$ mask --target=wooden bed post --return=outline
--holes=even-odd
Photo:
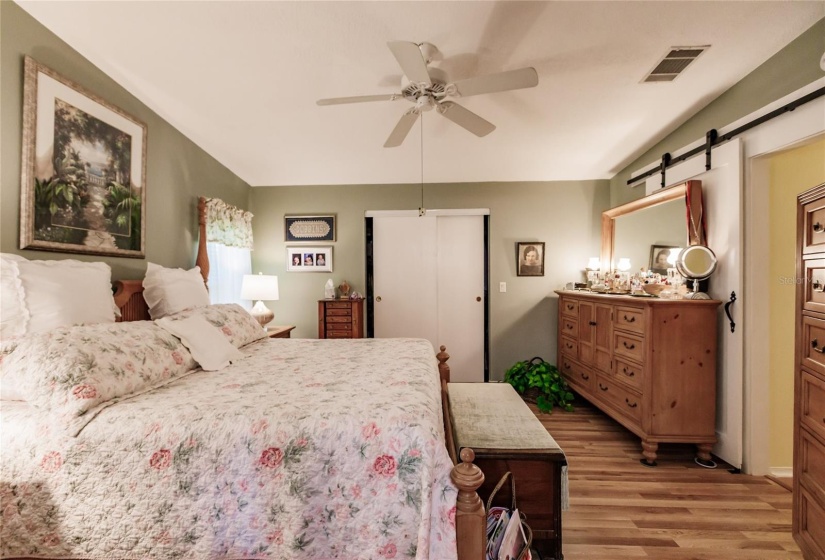
[[[199,236],[198,249],[196,261],[196,265],[199,266],[204,282],[208,290],[208,277],[210,268],[207,250],[206,221],[207,223],[206,210],[206,197],[199,197],[198,202],[198,214]]]
[[[477,493],[478,489],[484,481],[484,475],[480,469],[472,463],[475,457],[473,450],[469,448],[463,448],[460,453],[462,463],[454,467],[451,473],[451,479],[458,489],[455,520],[456,524],[456,540],[458,560],[480,560],[485,557],[486,541],[486,515],[483,503]]]
[[[442,344],[440,347],[440,352],[436,356],[439,363],[438,368],[441,380],[443,382],[450,383],[450,366],[446,363],[450,356],[446,351],[446,347]]]

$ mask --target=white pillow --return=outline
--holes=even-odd
[[[150,262],[147,266],[147,271],[143,283],[144,291],[143,295],[149,309],[151,319],[158,319],[189,308],[210,305],[209,295],[198,266],[187,271],[182,269],[170,269]]]
[[[218,329],[201,316],[193,316],[185,319],[175,320],[168,318],[164,318],[154,321],[157,325],[180,339],[184,346],[188,348],[193,357],[205,371],[213,371],[222,369],[237,360],[243,358],[243,354],[230,343],[226,336]]]
[[[29,313],[25,303],[25,296],[19,274],[18,262],[27,260],[25,258],[12,254],[0,253],[0,341],[4,341],[24,334],[29,318]]]
[[[113,297],[111,281],[111,269],[107,264],[99,262],[83,262],[75,260],[53,260],[47,261],[19,259],[12,261],[5,254],[2,262],[3,274],[2,313],[3,332],[18,335],[47,331],[58,327],[86,323],[114,323],[117,309]],[[12,283],[18,290],[16,294],[8,288],[6,280],[16,273],[16,278]]]

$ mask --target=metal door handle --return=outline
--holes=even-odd
[[[623,373],[630,377],[632,377],[636,374],[631,370],[632,371],[628,371],[627,367],[624,367],[623,369]]]
[[[479,302],[483,301],[482,300],[482,299],[479,295],[477,298],[476,296],[476,301]]]
[[[630,345],[625,341],[623,341],[623,344],[625,348],[631,350],[635,348],[635,344],[631,343]]]
[[[823,287],[823,285],[818,279],[814,279],[812,285],[813,291],[820,292],[821,292],[825,291],[825,287]]]
[[[626,399],[626,403],[629,407],[634,408],[635,408],[638,406],[636,402],[631,403],[627,397]]]
[[[605,386],[601,383],[599,383],[599,386],[600,390],[605,391],[607,391],[609,387]]]
[[[812,227],[813,231],[818,233],[824,231],[825,231],[825,227],[824,227],[818,222],[816,222]]]
[[[636,317],[630,317],[629,319],[627,315],[624,315],[624,320],[629,323],[631,323],[635,322]]]
[[[381,296],[377,296],[376,298],[376,302],[381,302],[382,300]]]
[[[811,345],[812,349],[817,352],[823,354],[825,354],[825,349],[821,348],[818,347],[818,338],[817,340],[816,338],[812,340]]]

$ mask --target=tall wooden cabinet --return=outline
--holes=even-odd
[[[794,427],[793,528],[793,534],[805,558],[810,560],[825,558],[825,183],[800,195],[798,199],[797,237],[796,348]]]
[[[641,438],[645,465],[656,465],[658,445],[662,442],[693,443],[697,445],[697,461],[712,467],[710,452],[715,441],[717,333],[717,307],[721,302],[714,300],[670,300],[569,291],[556,291],[559,296],[558,367],[573,389]]]
[[[318,300],[318,339],[341,338],[363,338],[364,323],[363,318],[363,299],[351,300]]]

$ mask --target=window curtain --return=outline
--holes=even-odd
[[[210,266],[208,282],[211,303],[237,303],[249,309],[252,303],[240,298],[242,280],[245,274],[251,274],[251,252],[253,244],[252,223],[253,214],[228,204],[217,198],[206,198],[206,232],[207,250]]]

